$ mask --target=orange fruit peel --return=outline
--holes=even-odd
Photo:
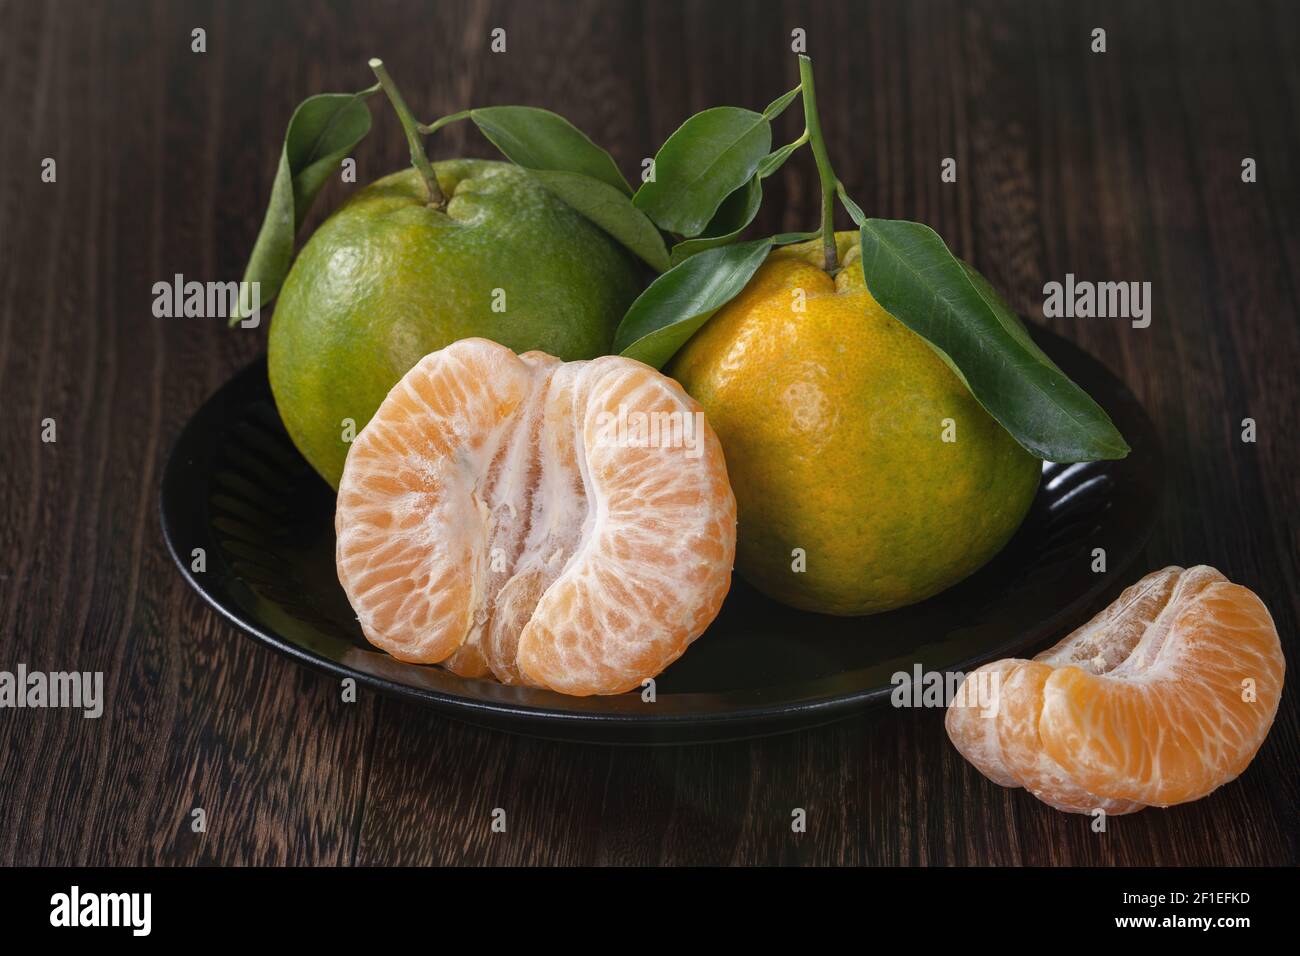
[[[1030,508],[1040,481],[1041,465],[983,407],[935,348],[882,308],[865,287],[858,232],[836,233],[841,270],[828,275],[821,240],[783,247],[772,252],[741,293],[721,308],[691,337],[665,368],[702,406],[722,441],[738,500],[741,527],[736,564],[740,574],[770,598],[806,611],[847,616],[872,614],[908,605],[939,593],[975,572],[1007,544]]]
[[[1145,576],[1086,624],[1031,661],[1010,659],[988,664],[969,675],[946,712],[946,729],[956,748],[985,776],[1002,786],[1025,788],[1049,805],[1068,812],[1123,814],[1149,806],[1168,806],[1199,799],[1242,773],[1256,754],[1275,718],[1286,669],[1275,624],[1259,597],[1208,566],[1169,567]]]
[[[617,694],[639,686],[674,661],[715,617],[729,588],[735,549],[736,507],[721,449],[697,404],[673,380],[634,360],[612,356],[567,363],[538,351],[519,354],[487,340],[471,337],[427,355],[398,382],[349,449],[336,503],[337,571],[367,640],[403,661],[443,665],[457,674],[546,688],[572,695]]]

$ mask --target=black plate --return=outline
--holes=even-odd
[[[1044,466],[1043,482],[1027,519],[1006,549],[981,571],[941,595],[909,608],[865,618],[836,618],[792,610],[768,600],[737,577],[716,622],[658,681],[656,702],[644,703],[639,694],[586,699],[456,677],[438,668],[401,663],[366,643],[334,572],[333,493],[299,455],[284,430],[270,394],[264,358],[245,369],[219,390],[188,423],[172,452],[162,485],[162,525],[169,549],[188,582],[221,614],[256,640],[311,666],[441,710],[457,719],[537,736],[612,742],[682,742],[758,736],[834,720],[891,695],[893,674],[914,669],[961,671],[1044,644],[1102,605],[1145,542],[1156,514],[1163,465],[1152,425],[1133,395],[1100,364],[1057,335],[1035,328],[1035,339],[1062,368],[1106,408],[1134,450],[1124,461]],[[1108,573],[1093,573],[1093,548],[1105,548]],[[190,570],[195,548],[205,551],[206,571]]]

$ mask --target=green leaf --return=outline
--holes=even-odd
[[[820,238],[821,234],[820,231],[810,231],[809,232],[781,233],[772,237],[772,242],[774,246],[780,246],[805,242]]]
[[[702,251],[732,242],[752,223],[761,205],[762,199],[762,189],[760,180],[757,175],[744,186],[732,193],[722,204],[700,237],[676,244],[671,251],[671,264],[675,266],[689,257]]]
[[[1022,446],[1041,459],[1060,462],[1123,458],[1130,449],[1105,412],[1034,345],[1020,319],[979,274],[952,255],[936,232],[921,223],[867,218],[861,228],[862,269],[868,289],[883,308],[929,342],[959,374],[979,402]]]
[[[849,197],[842,183],[837,182],[836,186],[836,190],[841,201],[855,223],[860,227],[865,225],[867,218],[856,202]]]
[[[785,110],[802,91],[802,85],[799,85],[775,100],[766,107],[763,114],[770,122],[780,116]]]
[[[374,89],[352,94],[320,94],[309,97],[298,106],[289,122],[266,213],[243,276],[244,283],[259,282],[261,305],[269,302],[277,294],[292,263],[295,237],[312,203],[328,177],[336,172],[340,162],[369,131],[372,117],[364,100]],[[236,309],[230,320],[231,326],[246,316],[242,309]]]
[[[715,107],[692,116],[665,142],[655,157],[655,178],[641,185],[632,201],[662,229],[690,238],[701,234],[726,198],[752,178],[771,145],[771,123],[761,114],[735,107]]]
[[[796,140],[770,153],[761,160],[757,169],[757,173],[760,178],[768,178],[780,169],[794,151],[804,144],[801,140]]]
[[[634,206],[626,193],[603,182],[578,173],[552,170],[533,170],[529,173],[552,193],[609,234],[617,241],[661,274],[670,268],[669,256],[663,237],[648,217]]]
[[[668,270],[670,263],[665,241],[647,215],[632,205],[632,191],[609,154],[561,116],[546,110],[528,107],[506,106],[470,110],[469,115],[482,132],[508,159],[529,171],[544,187],[609,234],[659,273]]]
[[[633,302],[615,334],[614,351],[659,368],[719,309],[739,293],[765,259],[772,245],[770,237],[706,250],[691,257],[659,277]]]
[[[487,138],[510,160],[527,169],[578,173],[604,183],[630,196],[632,191],[609,154],[563,117],[544,109],[516,106],[503,106],[470,110],[470,117]]]

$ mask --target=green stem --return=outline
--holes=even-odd
[[[838,259],[834,228],[834,200],[837,181],[826,149],[817,108],[811,59],[804,55],[799,55],[799,64],[806,128],[821,182],[822,200],[822,218],[820,230],[822,236],[825,259],[825,270],[832,274],[838,267]]]
[[[469,118],[471,114],[472,110],[464,110],[441,118],[429,124],[419,124],[417,128],[419,132],[426,135],[435,133],[440,129],[449,124]]]
[[[786,145],[783,149],[793,150],[800,148],[809,142],[810,136],[809,130],[805,127],[804,131],[797,139]]]
[[[436,176],[424,150],[419,126],[396,85],[392,80],[381,60],[373,58],[368,62],[394,108],[407,138],[412,164],[422,176],[427,190],[427,203],[431,208],[442,209],[446,204],[446,199],[437,181]]]

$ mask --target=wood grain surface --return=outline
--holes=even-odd
[[[368,86],[367,57],[381,54],[424,119],[472,106],[525,103],[559,110],[608,148],[630,174],[688,114],[716,103],[760,107],[797,81],[789,31],[806,28],[828,143],[839,174],[869,214],[928,221],[1026,314],[1041,321],[1042,284],[1065,276],[1153,283],[1151,328],[1097,318],[1048,320],[1115,370],[1143,401],[1165,440],[1169,486],[1140,570],[1207,562],[1259,592],[1274,614],[1294,669],[1300,569],[1297,390],[1300,276],[1300,16],[1294,3],[1148,3],[402,2],[48,2],[0,0],[0,391],[0,669],[103,670],[108,701],[99,721],[64,710],[0,710],[0,863],[15,864],[1227,864],[1296,862],[1300,731],[1295,689],[1287,689],[1272,733],[1244,777],[1196,804],[1110,820],[1107,833],[981,778],[947,743],[940,712],[879,710],[821,729],[752,742],[670,749],[622,749],[543,742],[460,726],[418,708],[370,696],[342,705],[337,684],[258,647],[218,619],[182,582],[161,541],[157,503],[162,464],[183,423],[220,384],[265,348],[265,329],[228,331],[220,320],[153,318],[151,285],[172,277],[237,279],[260,222],[288,115],[306,94]],[[759,229],[816,227],[815,171],[804,154],[771,182]],[[355,153],[362,183],[406,164],[405,142],[382,104],[372,134]],[[493,154],[464,123],[436,136],[436,156]],[[310,224],[356,187],[329,185]],[[509,52],[490,54],[488,32],[505,27]],[[940,182],[940,161],[957,158],[959,182]],[[1090,30],[1107,29],[1108,52],[1090,53]],[[207,29],[207,53],[190,52],[192,28]],[[798,134],[795,109],[778,124],[782,141]],[[1258,182],[1242,183],[1242,158],[1258,160]],[[790,832],[794,807],[807,809],[807,833]],[[57,159],[57,183],[40,181],[43,158]],[[193,807],[207,811],[207,833],[190,831]],[[492,809],[507,810],[507,833],[491,832]],[[1239,440],[1246,417],[1259,423],[1256,444]],[[39,440],[44,418],[57,421],[57,443]]]

